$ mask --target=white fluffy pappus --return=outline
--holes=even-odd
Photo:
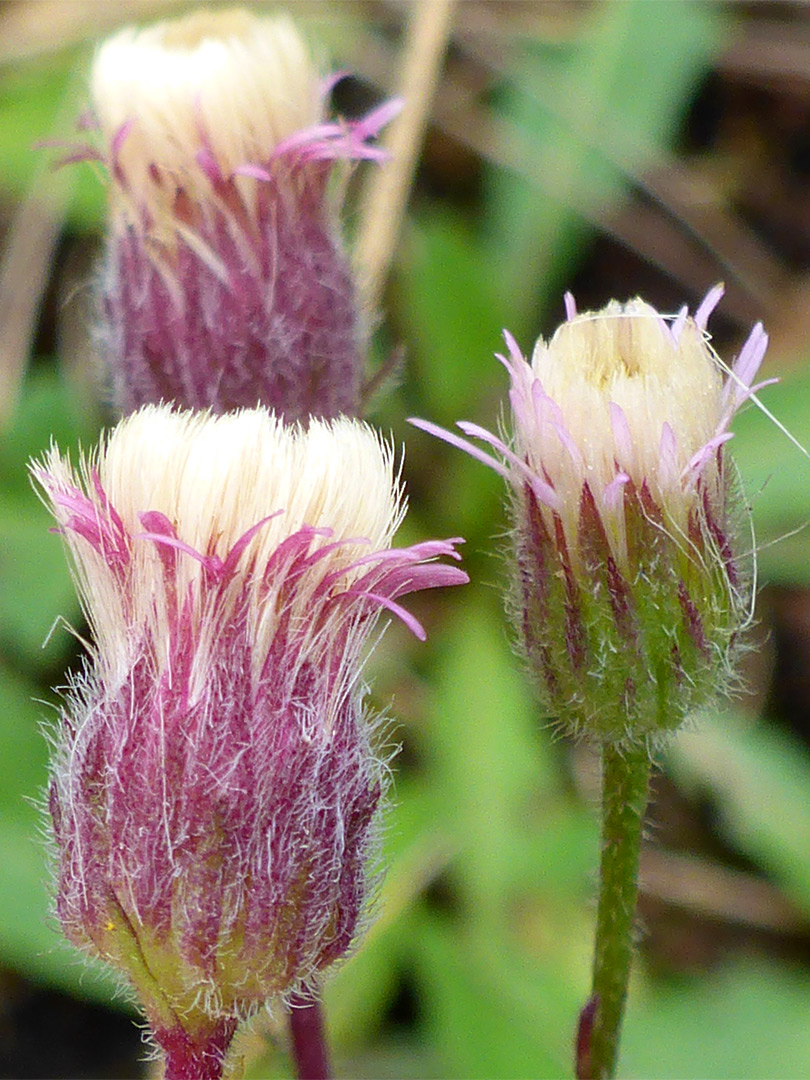
[[[196,663],[202,681],[210,653],[236,604],[248,595],[257,662],[265,655],[283,609],[305,627],[311,620],[313,602],[327,576],[335,575],[336,588],[346,591],[370,569],[364,558],[388,549],[405,510],[392,448],[367,425],[354,420],[312,421],[308,428],[286,425],[262,407],[223,415],[175,411],[162,405],[145,407],[121,421],[77,468],[54,447],[33,470],[69,546],[86,614],[94,632],[97,658],[113,685],[126,675],[144,633],[156,644],[163,643],[168,666],[172,640],[171,611],[178,598],[188,596],[200,634]],[[305,550],[315,556],[290,590],[286,572],[290,562],[278,554],[283,542],[304,530],[309,530],[291,549],[289,559]],[[162,515],[171,532],[161,526],[161,539],[155,540],[156,515]],[[125,585],[117,546],[126,549]],[[102,543],[88,543],[88,529],[98,533]],[[274,602],[273,589],[284,590],[285,599]],[[265,571],[273,559],[274,572],[269,583]],[[214,588],[211,567],[222,574]],[[84,523],[77,529],[77,508]],[[337,607],[329,619],[341,617]]]
[[[183,18],[139,29],[128,26],[102,44],[96,55],[91,77],[93,107],[106,145],[114,147],[115,164],[135,205],[166,202],[168,210],[178,187],[191,194],[199,187],[207,195],[211,183],[197,157],[204,146],[226,177],[245,164],[266,161],[283,140],[318,123],[324,110],[321,80],[310,50],[290,18],[285,15],[260,16],[244,10],[197,11]]]

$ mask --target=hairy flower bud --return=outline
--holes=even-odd
[[[360,675],[365,646],[381,611],[388,609],[422,637],[422,628],[397,602],[408,592],[467,581],[464,571],[432,560],[454,552],[455,541],[434,541],[396,550],[389,546],[403,510],[391,449],[359,421],[312,422],[307,430],[284,426],[263,408],[214,417],[149,405],[118,424],[94,455],[75,468],[54,448],[33,472],[68,546],[94,643],[86,674],[75,682],[56,737],[50,803],[58,860],[57,913],[68,938],[123,970],[136,988],[159,1043],[171,1055],[228,1043],[236,1019],[270,997],[305,987],[350,948],[368,893],[368,872],[385,769],[376,753]]]
[[[751,386],[768,344],[762,327],[756,325],[728,376],[710,346],[705,324],[723,289],[713,289],[692,319],[684,308],[674,320],[664,318],[645,302],[611,303],[600,312],[577,315],[571,297],[567,297],[568,319],[548,342],[538,341],[530,365],[507,333],[508,357],[499,357],[510,375],[513,437],[511,446],[473,423],[458,424],[465,433],[494,447],[498,460],[466,441],[419,420],[415,423],[493,465],[511,484],[514,531],[514,608],[520,639],[550,715],[572,728],[615,743],[676,729],[686,714],[729,686],[734,646],[750,612],[751,584],[742,559],[738,531],[742,511],[736,476],[724,449],[734,411],[761,386]]]
[[[248,11],[197,12],[175,21],[120,32],[99,47],[91,77],[93,109],[88,121],[100,134],[101,149],[81,148],[72,158],[95,157],[107,166],[111,179],[109,231],[100,284],[100,346],[111,373],[114,401],[126,414],[143,404],[169,400],[185,407],[220,411],[263,404],[288,420],[358,414],[366,360],[366,330],[339,230],[337,192],[329,182],[337,159],[381,158],[381,152],[367,144],[398,107],[394,102],[353,123],[326,122],[323,103],[333,80],[321,80],[305,43],[287,16],[261,17]]]

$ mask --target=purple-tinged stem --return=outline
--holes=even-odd
[[[165,1065],[164,1080],[222,1080],[226,1056],[237,1027],[236,1018],[226,1018],[190,1033],[179,1024],[171,1028],[153,1027],[153,1033],[156,1041],[163,1051]]]
[[[575,1039],[575,1075],[578,1080],[588,1080],[592,1073],[591,1060],[591,1043],[595,1016],[599,1003],[598,996],[592,996],[581,1011]]]
[[[326,1043],[322,1011],[320,1003],[309,998],[295,997],[290,1001],[290,1029],[293,1055],[298,1080],[330,1080],[331,1076]]]

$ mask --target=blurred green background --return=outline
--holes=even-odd
[[[462,534],[472,583],[462,594],[429,593],[410,604],[430,632],[427,646],[393,625],[369,665],[374,702],[394,715],[399,753],[385,840],[386,874],[374,921],[361,948],[330,979],[325,1002],[338,1077],[560,1077],[570,1075],[573,1029],[588,992],[596,862],[598,774],[591,750],[553,736],[512,651],[501,601],[505,523],[499,477],[404,423],[413,414],[450,426],[459,417],[496,426],[505,398],[505,374],[492,356],[507,326],[526,350],[562,318],[562,291],[572,288],[582,309],[640,293],[665,312],[696,302],[720,278],[729,291],[712,323],[719,352],[730,361],[753,322],[762,318],[773,338],[765,373],[783,378],[762,397],[803,446],[810,441],[810,9],[795,4],[706,4],[693,0],[489,3],[470,0],[457,6],[449,50],[375,340],[376,362],[403,348],[401,381],[376,404],[372,419],[408,449],[404,468],[412,508],[400,542]],[[123,22],[187,9],[184,3],[25,0],[0,7],[0,767],[0,1076],[138,1076],[149,1070],[126,996],[63,945],[51,919],[40,801],[46,781],[46,737],[65,670],[78,664],[81,649],[59,618],[83,627],[57,539],[27,483],[25,462],[55,439],[63,446],[92,442],[106,415],[92,356],[92,278],[105,212],[102,178],[88,165],[53,173],[36,140],[67,136],[81,107],[92,42]],[[625,1032],[620,1075],[627,1077],[810,1077],[810,534],[810,464],[769,419],[750,406],[738,419],[733,447],[754,513],[761,592],[746,670],[747,695],[720,713],[700,717],[661,757],[642,868],[641,939]],[[324,3],[292,5],[335,64],[358,73],[338,89],[337,107],[351,113],[392,91],[409,7],[398,3]],[[248,1077],[290,1076],[276,1014],[258,1018],[241,1039]]]

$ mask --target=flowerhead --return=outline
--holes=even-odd
[[[322,79],[307,45],[289,17],[220,10],[204,11],[142,29],[123,29],[99,48],[91,75],[92,109],[88,123],[96,128],[101,146],[81,149],[74,157],[96,157],[108,167],[110,178],[109,237],[100,286],[100,343],[110,368],[116,404],[126,413],[146,403],[170,400],[184,407],[227,409],[265,404],[288,419],[358,413],[365,360],[365,317],[358,307],[352,272],[341,241],[336,193],[329,185],[336,161],[383,156],[370,142],[397,108],[393,103],[352,124],[327,121],[324,103],[332,82]]]
[[[398,603],[407,592],[466,581],[463,571],[433,560],[454,553],[455,540],[391,548],[403,508],[390,447],[358,421],[312,422],[307,430],[285,426],[263,408],[216,417],[148,405],[120,423],[93,454],[75,467],[54,448],[33,471],[69,550],[94,643],[85,673],[74,685],[56,736],[50,802],[58,859],[57,913],[68,938],[118,967],[133,982],[161,1045],[215,1023],[230,1024],[269,997],[307,986],[351,947],[367,900],[377,814],[385,776],[364,702],[361,668],[368,639],[382,610],[396,614],[421,637],[421,627]]]
[[[511,488],[515,561],[513,603],[521,642],[550,713],[568,726],[616,742],[677,728],[685,715],[728,686],[733,676],[733,653],[750,609],[750,583],[741,554],[740,519],[743,513],[735,474],[725,448],[735,410],[764,384],[751,386],[768,344],[762,326],[756,326],[727,374],[711,347],[705,324],[723,289],[713,289],[692,318],[685,307],[674,319],[665,318],[640,299],[579,315],[567,296],[568,319],[547,343],[539,339],[530,363],[507,333],[508,355],[500,357],[511,379],[512,440],[508,443],[472,423],[458,424],[464,433],[495,448],[497,459],[463,439],[421,421],[415,423],[489,463],[506,478]]]

